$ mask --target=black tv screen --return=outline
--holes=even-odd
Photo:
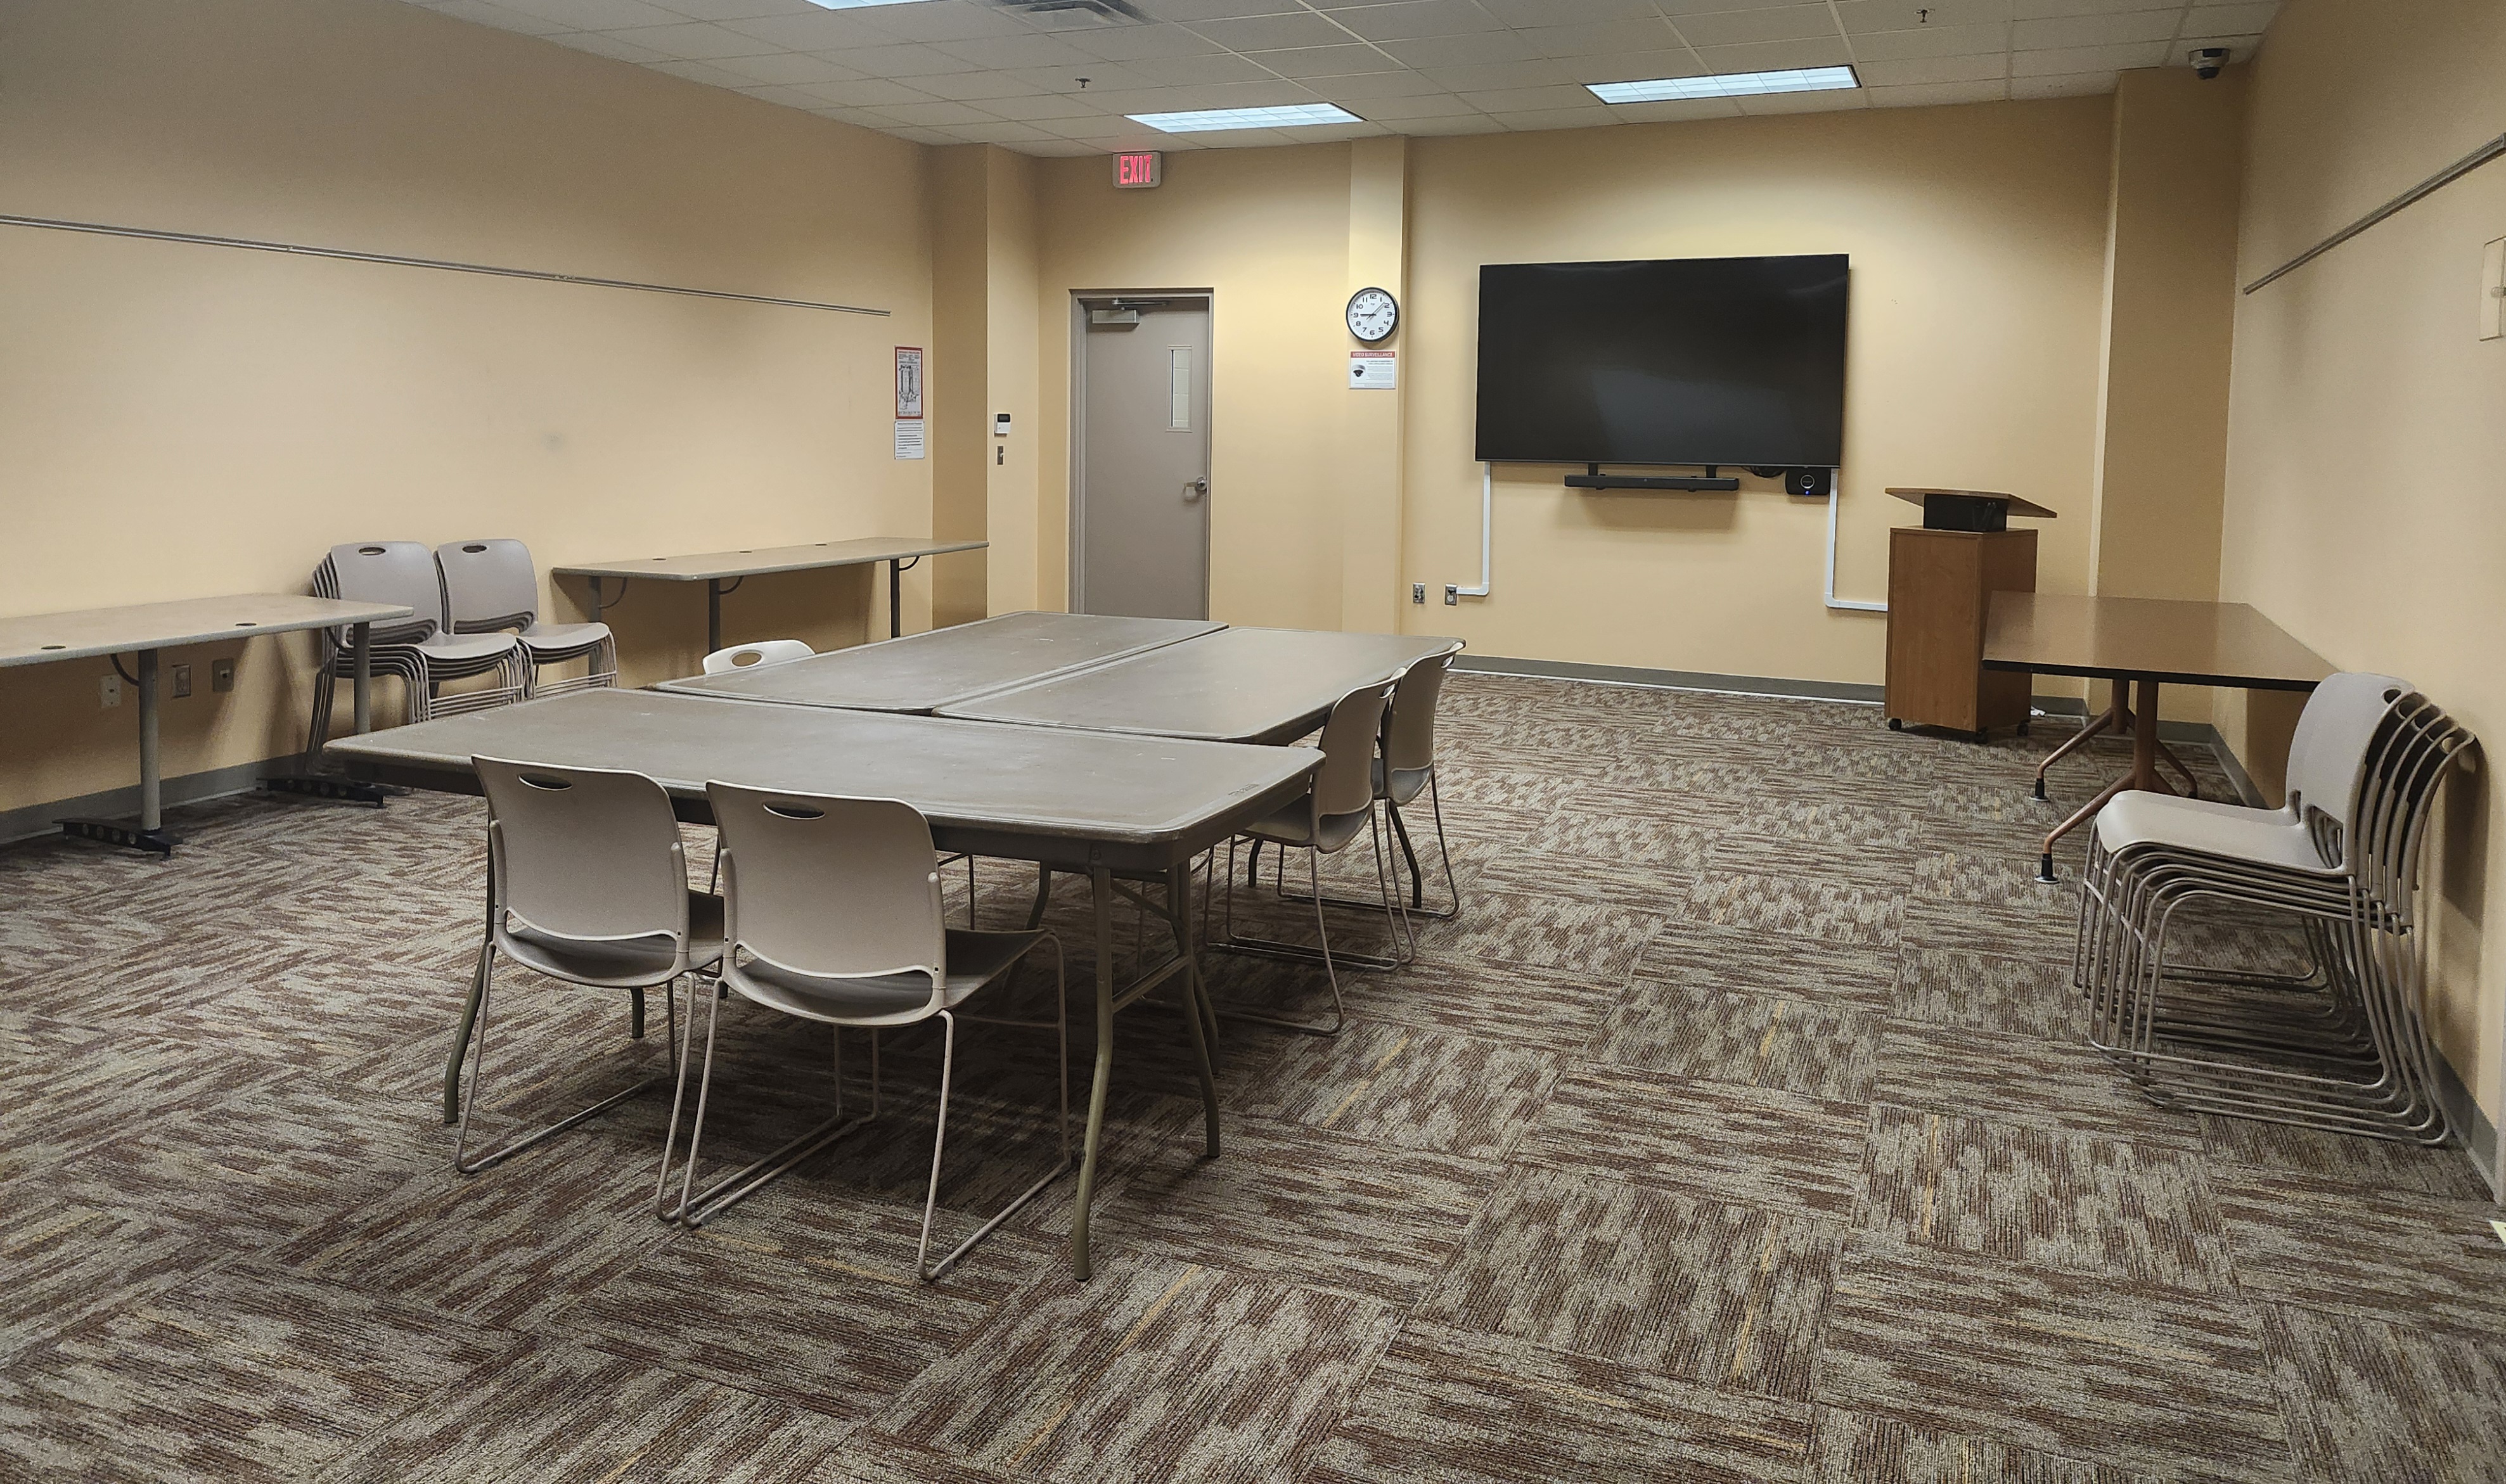
[[[1476,459],[1491,462],[1829,467],[1841,465],[1848,268],[1845,255],[1802,256],[1483,265],[1481,269]]]

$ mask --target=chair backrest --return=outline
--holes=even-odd
[[[415,642],[446,627],[441,577],[430,548],[417,542],[389,541],[342,544],[332,548],[313,579],[315,593],[351,600],[405,605],[414,610],[412,618],[374,630],[374,642]]]
[[[2408,683],[2394,677],[2367,672],[2343,672],[2323,681],[2309,698],[2292,738],[2286,780],[2290,806],[2324,815],[2345,833],[2351,829],[2371,752],[2397,703],[2412,692]]]
[[[936,998],[946,974],[946,937],[942,893],[931,830],[922,813],[898,800],[782,793],[709,781],[706,789],[718,828],[726,912],[726,964],[742,952],[803,974],[833,978],[858,978],[915,972],[931,974]]]
[[[1349,690],[1334,707],[1323,728],[1320,744],[1325,759],[1316,772],[1312,793],[1318,819],[1370,810],[1374,797],[1372,771],[1384,710],[1395,684],[1390,677]]]
[[[2395,925],[2406,925],[2413,917],[2423,842],[2441,786],[2462,753],[2476,743],[2472,734],[2423,696],[2415,692],[2401,699],[2379,738],[2352,830],[2358,841],[2354,854],[2361,885]]]
[[[536,619],[539,597],[538,578],[528,548],[517,539],[487,539],[446,544],[435,548],[450,627],[454,633],[488,632],[505,629],[527,629]]]
[[[685,855],[672,804],[659,782],[635,772],[560,766],[481,757],[472,759],[488,805],[496,926],[503,928],[509,915],[550,936],[591,943],[670,936],[684,948],[689,931]]]
[[[725,648],[708,654],[702,660],[703,673],[709,676],[809,657],[815,653],[806,643],[793,639],[776,639]]]
[[[1452,662],[1452,655],[1443,654],[1416,660],[1404,672],[1393,691],[1384,734],[1383,758],[1388,770],[1406,771],[1429,767],[1434,761],[1434,725],[1442,683]]]

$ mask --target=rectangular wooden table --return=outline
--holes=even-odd
[[[2046,836],[2038,879],[2053,882],[2053,849],[2058,839],[2096,814],[2116,794],[2129,790],[2171,792],[2157,768],[2164,748],[2157,735],[2160,686],[2168,683],[2245,689],[2309,690],[2334,672],[2332,666],[2248,605],[2199,601],[2001,592],[1993,594],[1984,644],[1984,668],[2105,679],[2113,683],[2107,710],[2047,757],[2037,771],[2036,795],[2043,798],[2045,767],[2090,738],[2110,729],[2130,728],[2133,739],[2132,766]]]
[[[901,572],[924,556],[985,548],[988,542],[920,538],[876,537],[844,541],[563,566],[552,569],[553,575],[580,577],[591,580],[593,622],[624,596],[627,581],[705,582],[708,600],[707,653],[722,649],[721,598],[748,577],[884,562],[889,564],[889,602],[892,637],[901,634]],[[605,598],[599,583],[608,578],[621,581],[617,596]]]
[[[941,707],[940,716],[1011,724],[1258,744],[1291,742],[1316,729],[1344,693],[1374,681],[1390,682],[1415,660],[1459,651],[1463,641],[1448,637],[1234,627],[1127,658]]]
[[[1207,1153],[1219,1153],[1218,1106],[1202,1039],[1202,1009],[1189,907],[1193,858],[1306,790],[1322,755],[1310,749],[1205,744],[1097,732],[1015,727],[877,712],[735,701],[653,691],[591,690],[429,722],[332,744],[355,777],[451,793],[479,793],[471,759],[485,756],[640,772],[662,783],[682,820],[711,823],[703,787],[711,779],[760,788],[904,799],[927,815],[940,850],[1025,860],[1089,875],[1093,893],[1096,1006],[1095,1060],[1070,1252],[1075,1276],[1090,1276],[1089,1219],[1111,1071],[1113,1015],[1169,979],[1179,976],[1203,1096]],[[1177,956],[1127,985],[1116,985],[1112,910],[1120,894],[1167,919]],[[446,1071],[446,1121],[457,1116],[459,1070],[480,993],[475,981]],[[1154,902],[1123,881],[1163,881],[1164,901]]]
[[[922,713],[1033,681],[1088,668],[1217,632],[1225,625],[1209,621],[1023,612],[736,672],[663,682],[656,689],[690,695],[903,713]]]
[[[119,672],[121,653],[135,653],[135,675],[127,676],[137,692],[139,746],[140,808],[136,822],[70,818],[59,822],[65,833],[166,855],[177,841],[162,829],[159,725],[159,654],[163,650],[255,635],[346,626],[353,659],[354,725],[359,733],[371,731],[370,624],[410,618],[413,611],[406,606],[284,594],[245,594],[0,618],[0,668],[108,656]]]

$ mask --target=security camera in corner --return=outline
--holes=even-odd
[[[2188,54],[2188,59],[2198,78],[2204,80],[2213,80],[2220,76],[2230,57],[2229,49],[2217,47],[2193,49]]]

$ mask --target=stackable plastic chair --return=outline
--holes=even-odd
[[[375,676],[399,676],[407,689],[408,721],[502,705],[523,697],[528,665],[519,639],[506,633],[453,634],[447,623],[440,572],[431,549],[415,542],[376,542],[335,546],[314,572],[310,583],[315,596],[405,605],[414,610],[412,618],[370,630],[370,670]],[[322,665],[316,679],[306,757],[315,757],[327,737],[337,682],[355,678],[354,658],[343,630],[324,629]],[[447,696],[436,693],[445,682],[493,674],[497,684]]]
[[[474,1160],[466,1154],[472,1113],[486,1072],[494,965],[499,955],[570,985],[630,992],[640,1021],[642,992],[656,985],[664,987],[671,1061],[680,1063],[674,988],[680,977],[713,969],[722,957],[723,919],[721,900],[690,890],[677,820],[665,791],[649,777],[630,772],[557,766],[482,757],[472,760],[489,810],[490,906],[476,973],[470,1047],[474,1060],[462,1104],[454,1168],[473,1174],[598,1114],[661,1081],[657,1076],[637,1083]]]
[[[812,656],[815,652],[805,642],[794,639],[775,639],[730,647],[710,653],[702,660],[703,674],[712,676]]]
[[[713,782],[706,789],[721,833],[728,947],[721,964],[721,982],[745,1001],[835,1028],[836,1115],[698,1193],[695,1180],[708,1106],[720,1001],[712,1002],[688,1153],[675,1208],[665,1204],[688,1060],[683,1058],[656,1196],[659,1216],[698,1226],[840,1137],[879,1116],[876,1032],[940,1019],[943,1054],[931,1171],[915,1265],[918,1278],[934,1279],[1072,1166],[1068,1129],[1067,1045],[1060,946],[1050,932],[980,933],[946,928],[931,830],[920,812],[901,801],[775,793]],[[1059,1163],[935,1264],[927,1261],[951,1091],[954,1035],[961,1006],[983,989],[1007,978],[1029,952],[1046,943],[1055,951],[1056,1015],[1053,1021],[987,1021],[1056,1032],[1060,1059]],[[848,1117],[842,1101],[841,1032],[851,1026],[874,1031],[871,1113]]]
[[[461,634],[516,631],[526,660],[525,691],[533,696],[615,686],[618,666],[614,637],[608,625],[599,622],[545,623],[538,618],[538,577],[528,549],[522,543],[509,538],[449,543],[435,548],[452,633]],[[551,682],[541,679],[543,669],[577,659],[588,661],[584,675]]]
[[[2424,1018],[2424,945],[2416,910],[2420,851],[2437,794],[2470,734],[2396,677],[2350,673],[2329,679],[2310,699],[2291,748],[2288,806],[2263,811],[2137,793],[2120,795],[2099,818],[2086,873],[2073,976],[2092,1004],[2092,1040],[2152,1095],[2172,1106],[2418,1143],[2439,1144],[2451,1137]],[[2304,925],[2312,962],[2305,974],[2273,974],[2169,961],[2174,913],[2197,902],[2214,912]]]
[[[1344,1025],[1344,1009],[1337,979],[1337,966],[1390,970],[1402,964],[1409,929],[1400,914],[1399,894],[1388,874],[1371,777],[1383,713],[1396,684],[1390,678],[1354,689],[1334,705],[1321,734],[1322,760],[1308,793],[1247,827],[1228,842],[1225,930],[1212,945],[1229,951],[1323,964],[1335,1007],[1330,1025],[1311,1024],[1239,1010],[1216,1010],[1217,1014],[1316,1035],[1337,1035]],[[1319,940],[1315,946],[1235,936],[1233,923],[1234,880],[1236,838],[1307,851],[1308,900],[1314,906]],[[1379,957],[1332,951],[1320,890],[1319,859],[1348,847],[1362,832],[1371,839],[1392,952]]]
[[[1405,916],[1448,921],[1458,915],[1460,903],[1435,779],[1435,720],[1443,682],[1454,659],[1450,654],[1414,660],[1396,683],[1385,714],[1379,752],[1371,768],[1374,796],[1383,806],[1401,855],[1394,862],[1394,888],[1400,887],[1399,866],[1406,862],[1411,876]],[[1450,905],[1431,909],[1424,904],[1423,872],[1402,810],[1423,794],[1429,798]],[[1329,905],[1373,910],[1378,903],[1337,897],[1324,899]],[[1282,892],[1287,901],[1303,901],[1302,896]]]

